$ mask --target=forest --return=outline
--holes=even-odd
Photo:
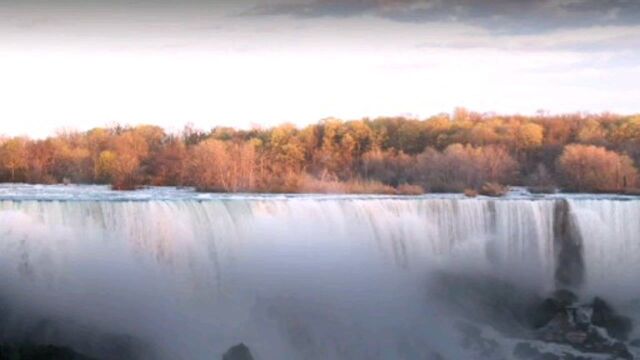
[[[24,137],[0,137],[0,182],[49,183],[83,183],[110,184],[114,189],[128,190],[146,186],[189,186],[201,191],[220,192],[352,193],[417,194],[428,192],[464,192],[469,194],[501,195],[508,186],[525,186],[535,192],[595,192],[638,193],[639,181],[637,168],[640,163],[640,116],[580,113],[559,115],[541,113],[531,116],[477,113],[459,107],[451,114],[443,114],[424,119],[392,117],[346,121],[330,118],[302,128],[289,124],[268,128],[239,129],[218,127],[205,131],[187,125],[181,132],[169,133],[157,126],[111,126],[82,132],[62,131],[45,139],[32,139]]]

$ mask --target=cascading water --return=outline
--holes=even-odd
[[[429,275],[444,272],[491,276],[512,283],[524,283],[542,293],[555,288],[558,267],[563,266],[562,243],[558,241],[558,202],[564,202],[580,242],[580,260],[585,272],[581,292],[614,291],[614,287],[630,283],[640,269],[640,201],[536,199],[467,199],[453,196],[412,198],[332,196],[208,196],[164,194],[147,198],[89,196],[69,196],[76,187],[61,196],[4,196],[0,204],[0,297],[12,310],[1,333],[4,338],[33,336],[33,329],[45,319],[57,325],[43,334],[37,333],[37,341],[62,343],[96,355],[104,335],[133,335],[151,355],[137,355],[165,359],[214,359],[232,345],[244,341],[260,359],[423,359],[438,353],[450,358],[466,358],[457,345],[453,325],[430,292]]]
[[[594,293],[607,293],[614,294],[623,298],[640,298],[640,289],[635,284],[640,273],[640,200],[615,201],[600,199],[570,200],[573,217],[576,222],[576,227],[584,245],[584,254],[586,285],[587,291]]]

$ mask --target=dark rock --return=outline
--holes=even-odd
[[[98,338],[95,345],[91,348],[92,354],[100,355],[100,359],[134,360],[147,359],[155,359],[157,357],[150,345],[133,336],[121,334],[106,334],[108,335],[103,335]]]
[[[549,342],[555,342],[562,343],[567,341],[566,334],[572,331],[577,330],[573,325],[568,312],[564,311],[558,313],[549,323],[542,328],[537,331],[538,337],[542,340]]]
[[[632,329],[632,320],[626,317],[616,314],[615,312],[605,301],[598,297],[593,300],[592,306],[593,312],[591,319],[592,324],[599,327],[605,328],[610,336],[619,340],[626,341]]]
[[[538,305],[531,310],[530,321],[532,328],[540,328],[546,325],[554,319],[559,313],[563,311],[563,307],[555,300],[551,298],[548,298]]]
[[[427,360],[445,360],[445,359],[441,354],[437,352],[432,352],[427,358]]]
[[[618,358],[628,360],[632,360],[635,358],[634,357],[630,352],[625,344],[620,342],[617,342],[611,345],[611,353]]]
[[[560,314],[562,314],[566,312],[570,306],[577,302],[578,298],[574,293],[568,290],[556,290],[551,296],[532,308],[529,316],[530,320],[529,321],[531,326],[536,329],[543,327],[550,323],[555,318]]]
[[[629,342],[629,345],[635,347],[640,347],[640,339],[634,339]]]
[[[569,306],[577,302],[578,301],[578,297],[576,294],[569,290],[565,289],[560,289],[553,292],[552,297],[555,300],[562,306]]]
[[[535,338],[542,341],[564,344],[586,355],[585,359],[589,358],[588,354],[600,354],[610,356],[616,359],[634,359],[624,342],[632,329],[631,320],[616,313],[603,299],[595,298],[591,304],[578,304],[578,297],[570,291],[562,290],[556,292],[533,309],[532,314]],[[531,344],[522,344],[514,349],[514,355],[522,358],[543,359],[544,354],[535,354],[536,349]],[[579,355],[572,358],[580,359]]]
[[[557,201],[554,210],[554,245],[558,249],[556,262],[555,277],[557,285],[565,287],[577,288],[584,282],[584,271],[583,246],[581,236],[570,213],[568,202],[567,200]]]
[[[623,342],[612,340],[607,337],[603,337],[595,328],[591,328],[586,338],[583,342],[579,343],[575,342],[570,344],[576,349],[583,352],[587,352],[612,355],[617,359],[633,359],[632,355],[629,351],[627,347]]]
[[[563,356],[562,360],[592,360],[592,357],[590,356],[572,355],[574,354],[565,353]]]
[[[223,360],[254,360],[253,356],[252,356],[248,347],[245,344],[241,343],[234,346],[229,349],[223,356]]]
[[[77,353],[74,350],[64,347],[49,345],[38,345],[24,344],[20,345],[4,344],[0,346],[0,359],[21,360],[91,360],[91,358],[85,356]]]
[[[565,338],[569,343],[574,344],[584,344],[588,337],[588,335],[586,332],[578,331],[570,331],[565,334]]]

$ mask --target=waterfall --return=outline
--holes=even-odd
[[[549,276],[554,266],[553,251],[553,201],[504,201],[431,199],[427,200],[338,200],[293,199],[283,200],[173,201],[0,201],[0,230],[5,236],[4,245],[7,261],[33,276],[64,276],[69,269],[64,257],[73,256],[73,261],[93,254],[96,247],[106,251],[121,251],[146,265],[184,276],[192,276],[204,286],[224,287],[225,272],[233,267],[233,263],[253,255],[257,248],[270,252],[303,251],[295,256],[306,257],[314,251],[329,251],[336,255],[360,253],[378,263],[404,268],[421,268],[461,258],[485,266],[486,270],[507,269],[516,264],[518,269],[539,272],[541,276]],[[46,265],[39,263],[37,258],[48,258]]]
[[[216,357],[234,343],[245,342],[263,358],[335,359],[356,358],[383,359],[412,359],[440,349],[447,344],[445,321],[430,307],[425,274],[446,270],[485,274],[509,281],[527,283],[543,291],[554,289],[556,283],[580,286],[588,291],[609,290],[616,285],[631,283],[640,266],[640,202],[611,200],[513,199],[470,199],[451,197],[394,198],[376,197],[236,197],[212,199],[88,200],[54,200],[16,199],[0,201],[0,299],[7,296],[24,312],[37,312],[40,316],[82,326],[89,325],[104,332],[138,335],[158,349],[160,359],[202,359]],[[23,329],[26,325],[15,319],[16,327]],[[62,340],[77,346],[69,336]]]
[[[635,284],[640,268],[640,201],[636,200],[617,201],[602,199],[590,199],[588,200],[569,200],[571,211],[576,223],[576,229],[582,239],[584,249],[585,279],[589,292],[594,293],[617,294],[621,297],[630,298],[640,298],[640,290]]]

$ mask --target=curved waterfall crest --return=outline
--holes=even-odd
[[[640,201],[547,199],[541,200],[447,199],[345,199],[321,200],[304,198],[283,200],[236,200],[204,201],[189,200],[125,201],[0,201],[0,232],[4,233],[6,250],[28,249],[34,253],[22,253],[18,257],[24,263],[17,268],[37,270],[39,264],[33,262],[37,253],[47,253],[46,259],[63,261],[65,246],[100,246],[119,247],[144,259],[183,269],[204,266],[220,283],[225,267],[251,246],[264,246],[268,241],[273,247],[285,246],[298,236],[296,243],[335,246],[344,250],[357,248],[369,252],[380,260],[407,268],[448,261],[462,256],[497,267],[513,265],[546,276],[553,276],[560,286],[578,286],[587,278],[599,276],[585,269],[598,264],[585,264],[588,258],[607,252],[604,247],[615,245],[614,252],[621,256],[636,256],[637,250],[631,254],[620,254],[621,248],[636,249],[636,234],[640,233]],[[49,234],[53,240],[35,239]],[[52,269],[43,269],[44,273],[51,273]]]
[[[449,255],[466,256],[479,251],[478,260],[487,256],[494,265],[528,259],[540,266],[553,266],[554,201],[450,199],[403,200],[393,199],[327,200],[293,199],[289,200],[175,201],[0,201],[0,219],[3,231],[23,239],[36,236],[33,231],[49,232],[53,235],[65,233],[65,245],[87,246],[91,243],[124,247],[143,257],[151,257],[160,262],[177,266],[182,262],[211,261],[219,273],[221,264],[231,261],[247,247],[271,242],[274,248],[292,242],[291,232],[301,235],[296,242],[325,243],[345,249],[360,247],[386,261],[405,267],[418,266],[423,263],[436,262]],[[40,245],[55,253],[51,243],[43,240]]]

